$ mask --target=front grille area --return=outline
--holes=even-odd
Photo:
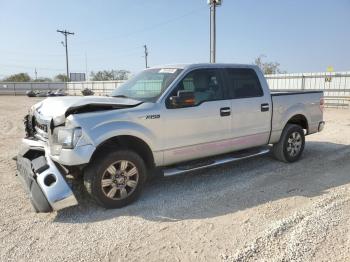
[[[48,137],[48,125],[39,123],[40,122],[36,120],[35,116],[30,115],[26,115],[24,119],[25,130],[26,132],[26,137],[36,137],[40,139],[45,141]]]
[[[24,118],[24,122],[26,137],[33,137],[35,133],[35,131],[33,123],[33,117],[30,115],[26,115]]]
[[[44,132],[47,133],[48,131],[47,125],[42,124],[38,123],[34,118],[35,123],[34,121],[35,125],[34,126]]]

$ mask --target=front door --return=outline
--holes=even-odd
[[[167,108],[163,114],[164,124],[164,164],[167,165],[174,163],[222,153],[228,151],[228,144],[224,142],[231,137],[231,101],[226,98],[221,69],[196,69],[187,74],[171,93],[168,98],[176,95],[178,91],[185,90],[194,92],[195,100],[195,105],[188,107],[178,108]]]

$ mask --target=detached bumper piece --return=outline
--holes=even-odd
[[[326,122],[322,121],[319,123],[318,130],[318,132],[320,132],[324,129],[325,123]]]
[[[30,200],[36,212],[50,212],[54,210],[59,210],[71,206],[77,205],[78,203],[71,189],[65,180],[64,177],[56,166],[49,157],[45,157],[44,155],[33,154],[23,155],[17,155],[17,172],[20,179],[30,198]],[[30,159],[29,155],[36,155],[36,158]]]

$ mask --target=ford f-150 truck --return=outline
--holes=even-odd
[[[17,158],[17,172],[29,194],[32,205],[37,212],[49,212],[78,204],[66,176],[83,176],[84,184],[87,191],[96,202],[107,208],[118,208],[129,204],[139,196],[147,178],[155,174],[169,176],[218,165],[250,157],[264,154],[271,151],[279,161],[292,162],[299,160],[304,148],[305,136],[321,131],[324,127],[323,114],[323,93],[319,91],[301,92],[270,92],[267,82],[257,66],[229,64],[192,64],[190,65],[171,65],[146,69],[113,91],[110,96],[70,97],[48,98],[34,105],[25,118],[26,135]]]

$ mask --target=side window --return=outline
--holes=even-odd
[[[186,76],[184,78],[172,92],[170,96],[176,96],[178,92],[182,90],[188,91],[192,91],[194,93],[195,101],[195,106],[205,101],[211,101],[220,100],[224,99],[224,90],[223,83],[221,78],[219,69],[198,69],[191,72]]]
[[[254,70],[252,69],[238,69],[233,68],[231,69],[226,69],[226,74],[227,78],[229,95],[231,99],[246,98],[259,97],[263,96],[263,91],[259,80]]]

